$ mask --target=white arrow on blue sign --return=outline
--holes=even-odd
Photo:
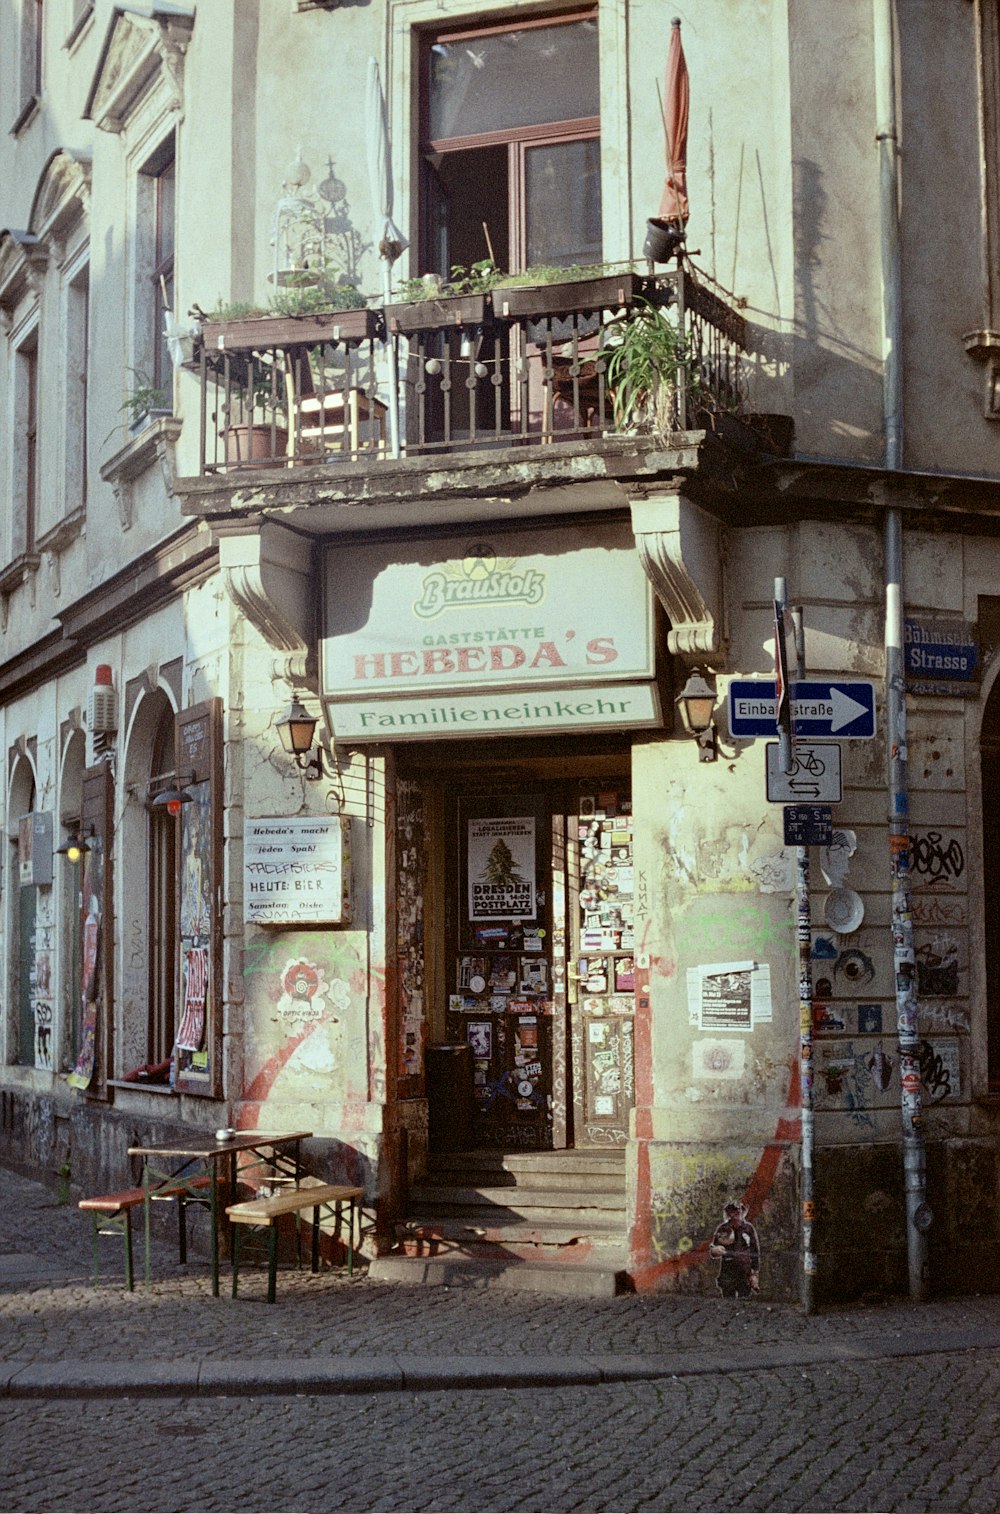
[[[870,739],[875,735],[875,688],[871,682],[854,680],[803,680],[791,684],[791,710],[794,733],[796,737]],[[775,712],[776,687],[773,680],[732,680],[728,692],[730,733],[735,737],[775,736],[777,730]]]

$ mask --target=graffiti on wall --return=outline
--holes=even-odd
[[[960,891],[966,889],[966,861],[963,831],[943,827],[912,832],[910,839],[910,867],[913,890]]]

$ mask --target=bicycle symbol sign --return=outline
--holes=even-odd
[[[842,802],[841,751],[840,744],[796,741],[794,745],[792,772],[787,774],[782,771],[778,742],[766,744],[767,774],[767,799],[771,802],[785,804],[807,803],[836,804]]]

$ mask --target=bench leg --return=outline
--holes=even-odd
[[[353,1198],[349,1201],[348,1224],[349,1228],[348,1235],[348,1276],[353,1278],[355,1220],[356,1202]]]
[[[237,1223],[231,1226],[231,1255],[232,1287],[231,1292],[233,1300],[237,1297],[238,1287],[240,1233],[241,1228]]]
[[[268,1227],[268,1287],[267,1302],[274,1304],[276,1297],[276,1285],[278,1238],[278,1228],[272,1219]]]
[[[312,1213],[311,1267],[312,1273],[317,1273],[319,1269],[319,1247],[320,1225],[320,1206],[314,1206]]]
[[[126,1280],[128,1291],[134,1291],[133,1239],[132,1234],[131,1209],[126,1209],[124,1213],[125,1257]]]
[[[187,1206],[186,1199],[182,1196],[177,1197],[178,1223],[179,1262],[184,1266],[187,1262],[187,1229],[186,1214]]]

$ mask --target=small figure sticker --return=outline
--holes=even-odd
[[[724,1298],[749,1298],[756,1294],[759,1288],[760,1248],[756,1227],[746,1218],[747,1210],[746,1205],[732,1200],[725,1205],[723,1221],[716,1229],[709,1247],[709,1255],[721,1261],[717,1281],[719,1290]]]

